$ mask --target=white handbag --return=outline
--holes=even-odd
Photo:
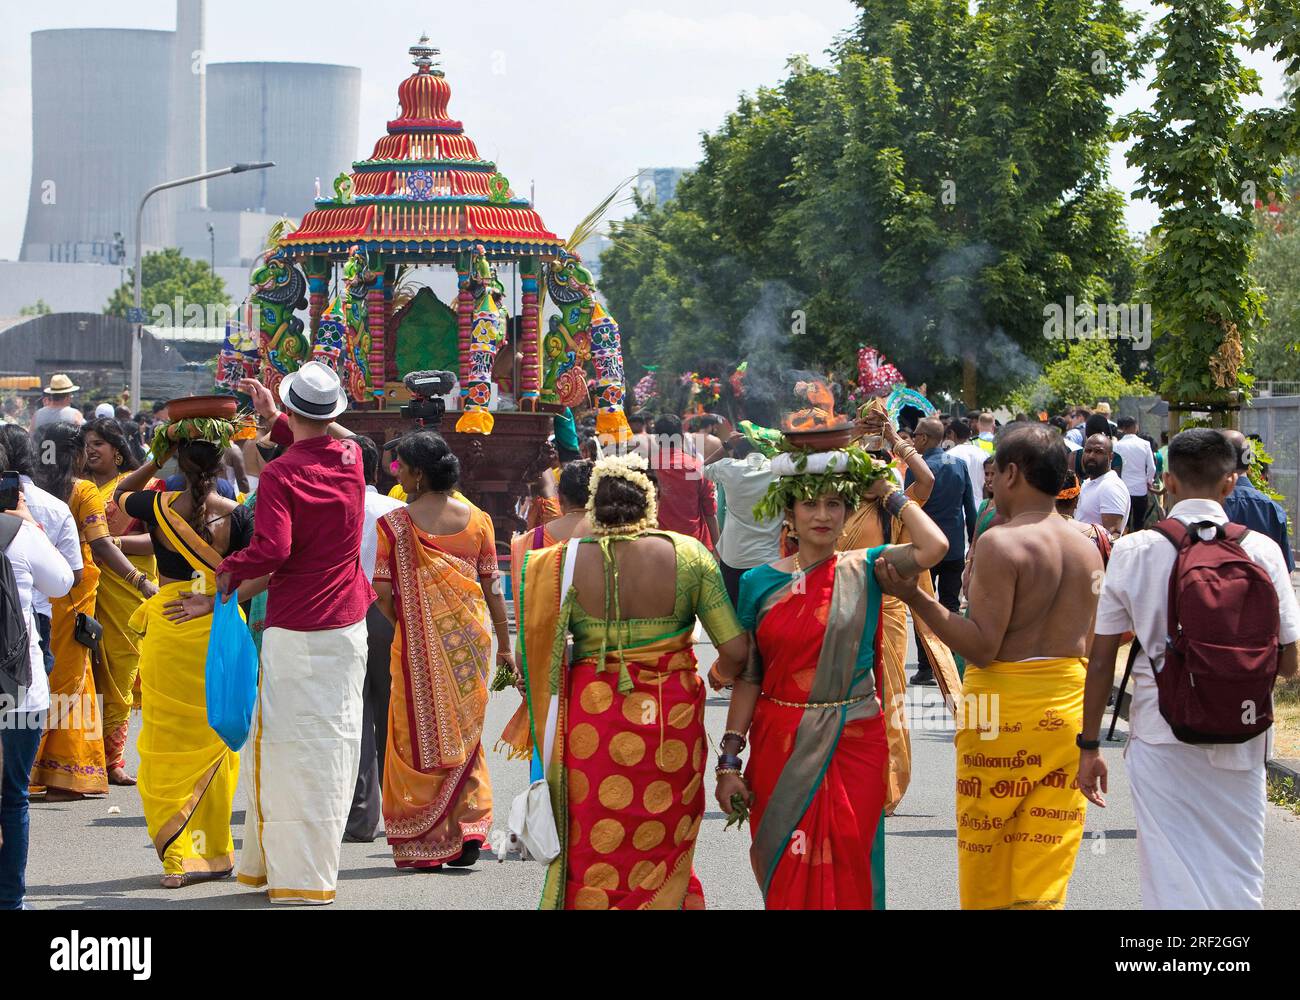
[[[549,865],[560,853],[561,847],[546,776],[555,742],[558,717],[559,697],[549,697],[544,737],[539,739],[535,729],[533,735],[534,748],[530,768],[530,783],[528,788],[513,800],[508,822],[509,830],[531,858],[543,865]],[[577,551],[581,539],[572,539],[566,548],[560,595],[566,595],[572,584]],[[567,651],[561,669],[567,668],[569,657]]]

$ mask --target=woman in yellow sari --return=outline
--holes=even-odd
[[[541,905],[544,909],[703,909],[703,889],[692,868],[695,844],[705,811],[704,768],[708,751],[704,728],[705,685],[698,673],[692,640],[697,616],[704,624],[724,663],[737,673],[749,649],[714,559],[697,540],[657,529],[657,503],[644,458],[634,455],[599,459],[592,472],[588,511],[596,537],[527,553],[520,604],[523,633],[517,665],[525,687],[525,703],[502,737],[521,756],[531,756],[535,743],[544,761],[562,851],[548,869]],[[573,634],[572,663],[565,669],[565,638]]]
[[[125,769],[124,753],[139,663],[138,635],[128,627],[131,619],[146,597],[117,574],[107,573],[101,576],[97,593],[97,617],[105,629],[94,661],[96,690],[103,698],[104,748],[109,784],[134,786],[137,782]],[[126,555],[132,566],[153,582],[157,575],[152,542],[140,521],[127,515],[113,499],[118,485],[125,474],[140,467],[116,419],[96,419],[83,427],[87,474],[97,489],[105,510],[111,541]],[[153,489],[157,480],[150,482],[146,488]]]
[[[383,811],[386,834],[398,868],[470,867],[476,862],[493,824],[491,786],[481,739],[488,698],[488,672],[494,629],[501,660],[510,658],[510,637],[504,600],[499,588],[495,534],[488,514],[451,496],[459,476],[459,462],[441,436],[429,431],[405,436],[397,446],[400,483],[411,502],[379,519],[374,587],[381,610],[395,625],[391,664],[392,685],[383,779]]]
[[[36,464],[36,484],[68,504],[77,525],[84,565],[81,579],[65,597],[52,601],[51,642],[55,665],[50,675],[51,712],[30,780],[34,792],[45,791],[47,801],[67,801],[108,792],[108,781],[101,721],[90,648],[76,639],[79,615],[94,618],[101,570],[121,576],[146,597],[157,590],[110,542],[105,507],[94,484],[79,477],[84,461],[84,447],[80,428],[63,423],[45,427],[36,443],[37,454],[47,459]]]
[[[883,594],[880,612],[881,638],[881,690],[889,747],[889,775],[885,814],[892,815],[911,781],[910,740],[906,704],[907,689],[906,658],[908,645],[906,604],[896,598]],[[902,518],[889,516],[879,499],[869,498],[850,514],[836,549],[842,552],[873,549],[886,544],[906,545],[913,540]],[[934,484],[934,475],[918,450],[900,438],[890,421],[874,413],[863,428],[868,434],[880,433],[891,455],[904,464],[914,480],[903,493],[923,508]],[[935,677],[945,701],[954,707],[960,697],[960,684],[953,655],[923,622],[917,622],[917,634],[935,671]],[[933,594],[929,572],[920,573],[920,586]],[[883,838],[878,845],[883,852]]]
[[[182,442],[177,449],[178,466],[188,486],[185,492],[160,493],[144,489],[158,469],[153,459],[119,480],[114,499],[125,513],[146,525],[154,544],[161,590],[134,613],[130,626],[139,634],[143,721],[137,743],[140,759],[138,785],[150,837],[163,867],[162,887],[170,889],[229,875],[235,863],[230,814],[238,778],[239,758],[207,724],[205,669],[217,568],[224,557],[247,546],[254,532],[250,509],[218,495],[216,484],[223,452],[215,442],[195,440]],[[240,590],[240,600],[247,600],[265,581],[255,581]]]

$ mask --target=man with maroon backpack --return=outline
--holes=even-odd
[[[1099,751],[1099,735],[1123,634],[1132,631],[1141,647],[1134,666],[1129,740],[1125,752],[1136,817],[1143,907],[1149,909],[1257,909],[1263,906],[1266,773],[1274,680],[1296,675],[1300,612],[1279,547],[1267,536],[1230,524],[1221,504],[1236,484],[1236,451],[1222,432],[1203,428],[1182,432],[1171,441],[1165,483],[1172,506],[1168,520],[1115,542],[1102,591],[1088,671],[1078,782],[1088,799],[1103,807],[1108,771]]]

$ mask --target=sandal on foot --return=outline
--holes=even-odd
[[[198,872],[194,873],[164,874],[160,880],[160,886],[166,889],[179,889],[187,886],[201,883],[226,879],[233,873],[233,869],[222,872],[210,873]]]
[[[458,868],[470,867],[478,862],[480,855],[480,844],[475,840],[464,845],[462,852],[457,858],[445,862],[447,867]]]

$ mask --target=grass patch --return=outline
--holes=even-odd
[[[1274,693],[1274,757],[1281,759],[1300,759],[1300,677],[1281,681],[1277,684]]]
[[[1281,780],[1270,778],[1268,782],[1268,797],[1269,801],[1290,811],[1300,817],[1300,792],[1296,789],[1294,779],[1289,777]]]

